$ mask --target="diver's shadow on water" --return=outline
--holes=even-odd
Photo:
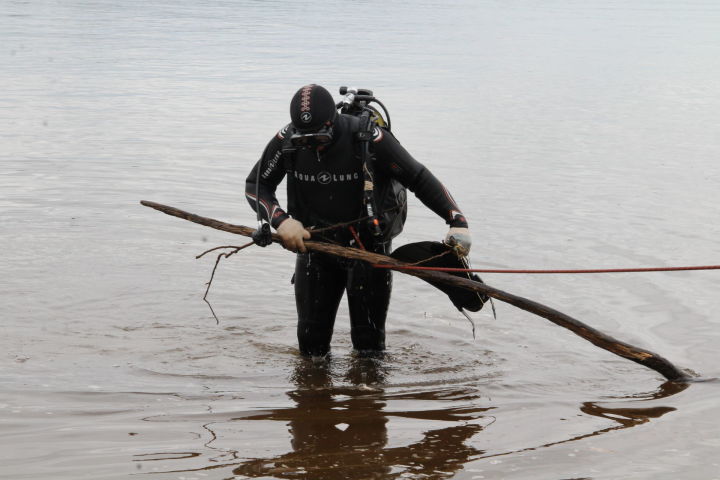
[[[595,402],[584,402],[580,408],[583,413],[617,422],[609,427],[556,442],[501,453],[489,454],[472,446],[469,440],[495,419],[487,413],[492,407],[440,408],[436,410],[386,411],[386,400],[395,399],[425,401],[442,400],[448,395],[462,397],[464,406],[476,403],[480,396],[473,390],[408,392],[388,396],[382,388],[388,368],[382,360],[357,358],[351,362],[344,380],[349,386],[334,386],[330,365],[301,361],[295,369],[293,380],[298,388],[287,393],[296,403],[295,408],[278,410],[252,419],[287,421],[292,435],[292,451],[276,457],[247,461],[233,468],[233,474],[251,477],[273,476],[279,478],[328,479],[351,479],[417,477],[449,478],[473,460],[540,449],[642,424],[676,409],[669,407],[632,408],[622,407],[604,407]],[[402,447],[388,447],[387,423],[391,419],[400,417],[425,421],[448,421],[449,427],[424,432],[422,440]],[[623,400],[651,400],[665,398],[685,390],[687,384],[667,382],[657,391],[650,394],[634,396]]]
[[[289,408],[280,408],[229,420],[233,422],[264,421],[271,420],[287,424],[291,435],[291,451],[278,456],[242,460],[243,454],[237,450],[215,449],[212,445],[218,438],[210,423],[203,426],[212,437],[204,446],[224,453],[205,467],[171,471],[178,472],[230,469],[235,476],[324,480],[328,479],[415,478],[451,478],[467,464],[475,460],[541,449],[643,424],[674,410],[670,407],[635,408],[635,402],[666,398],[687,389],[688,384],[667,382],[655,392],[611,400],[612,407],[603,406],[598,402],[584,402],[580,407],[580,412],[615,422],[611,426],[555,442],[525,447],[503,452],[488,453],[473,446],[471,439],[496,420],[490,411],[497,407],[480,407],[480,395],[476,387],[461,385],[450,387],[396,391],[385,383],[391,363],[379,358],[354,358],[338,372],[338,363],[328,362],[316,363],[303,359],[298,360],[291,377],[296,388],[286,393],[296,405]],[[399,442],[397,438],[388,439],[388,422],[408,420],[418,439],[399,446],[388,446]],[[386,409],[389,400],[394,406],[403,405],[405,409]],[[440,422],[447,427],[432,429],[427,428]],[[155,456],[135,461],[162,460]],[[631,407],[626,406],[627,401],[633,402]]]
[[[482,429],[482,425],[466,423],[478,419],[488,408],[473,407],[415,411],[387,412],[384,385],[388,365],[380,358],[353,358],[348,367],[340,386],[335,386],[330,363],[319,364],[303,360],[299,361],[292,377],[297,388],[287,394],[296,404],[294,408],[281,409],[243,420],[272,420],[288,422],[293,451],[271,458],[251,460],[235,467],[232,474],[253,477],[271,476],[279,478],[337,479],[397,478],[404,474],[435,474],[442,472],[449,477],[470,460],[485,453],[465,443]],[[405,446],[388,447],[387,422],[394,416],[425,421],[432,420],[452,422],[450,427],[425,431],[421,440]],[[403,400],[438,400],[436,392],[400,393]]]

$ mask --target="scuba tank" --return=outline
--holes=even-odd
[[[360,151],[360,157],[363,164],[364,185],[363,192],[363,202],[369,230],[379,243],[385,243],[390,241],[402,231],[407,215],[407,195],[406,188],[398,181],[391,177],[379,180],[375,179],[373,166],[374,162],[374,157],[370,147],[374,136],[381,133],[378,129],[383,128],[391,134],[391,126],[389,112],[382,102],[376,98],[370,89],[359,89],[342,86],[338,92],[343,96],[343,100],[336,105],[341,113],[356,116],[359,120],[358,130],[355,134]],[[377,108],[370,103],[377,103],[385,114],[385,118]]]

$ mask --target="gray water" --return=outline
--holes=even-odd
[[[388,357],[367,361],[352,356],[346,307],[340,307],[330,363],[313,366],[297,356],[291,254],[278,247],[247,250],[221,263],[209,296],[221,322],[217,325],[202,297],[214,260],[193,258],[211,246],[244,244],[244,239],[159,214],[138,204],[144,198],[241,225],[255,224],[243,196],[244,179],[272,134],[288,121],[288,101],[298,87],[316,81],[333,91],[345,84],[372,88],[389,108],[397,138],[448,186],[468,217],[474,237],[473,265],[504,268],[575,268],[719,264],[720,7],[717,2],[343,1],[308,2],[0,1],[0,315],[0,477],[11,479],[200,478],[719,479],[718,294],[720,274],[715,271],[574,276],[485,275],[488,284],[548,304],[620,339],[655,351],[708,381],[686,385],[665,384],[659,374],[606,352],[541,318],[497,302],[498,320],[488,310],[475,315],[478,337],[442,294],[415,279],[396,274],[388,325]],[[443,237],[446,226],[413,198],[406,230],[395,244]]]

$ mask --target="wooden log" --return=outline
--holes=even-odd
[[[666,359],[655,353],[616,339],[595,329],[584,323],[559,311],[532,300],[512,294],[483,283],[437,271],[405,270],[401,267],[409,265],[387,256],[363,250],[308,240],[304,243],[308,250],[364,261],[374,264],[392,265],[395,270],[410,275],[436,281],[486,294],[491,297],[542,317],[572,332],[597,346],[617,355],[656,371],[671,381],[688,381],[690,377]],[[142,205],[149,207],[170,215],[219,230],[250,237],[255,230],[245,226],[235,225],[190,213],[176,208],[148,201],[141,201]],[[278,234],[273,234],[273,241],[280,242]]]

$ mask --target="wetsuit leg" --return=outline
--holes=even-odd
[[[335,318],[339,304],[345,287],[346,271],[339,265],[337,261],[323,254],[312,253],[297,255],[295,274],[295,294],[298,317],[297,333],[300,351],[302,355],[322,356],[329,352]]]
[[[351,324],[351,337],[354,348],[359,351],[381,351],[385,349],[385,323],[391,294],[392,282],[391,270],[375,268],[364,262],[357,261],[350,269],[347,282],[348,301]]]

